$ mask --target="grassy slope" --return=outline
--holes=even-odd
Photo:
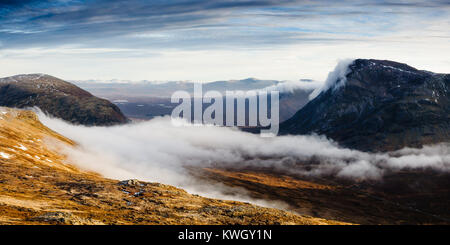
[[[97,174],[84,172],[66,163],[65,157],[47,146],[47,142],[74,145],[72,141],[50,130],[40,123],[33,112],[0,108],[0,224],[256,224],[344,224],[336,221],[297,215],[274,209],[260,207],[246,203],[212,199],[190,194],[181,189],[157,183],[133,182],[122,184],[118,181],[101,177]]]

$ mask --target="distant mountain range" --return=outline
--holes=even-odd
[[[42,74],[29,74],[27,75],[18,75],[10,77],[0,78],[0,106],[13,107],[17,108],[38,107],[43,111],[51,115],[65,120],[75,124],[105,126],[126,123],[128,120],[122,113],[118,107],[107,100],[98,98],[86,91],[70,83],[48,75]]]
[[[333,75],[342,74],[334,78],[329,87],[323,91],[288,120],[280,125],[281,134],[314,134],[325,135],[344,146],[365,151],[381,151],[394,150],[406,147],[419,147],[423,145],[450,141],[450,74],[439,74],[427,71],[418,70],[405,64],[385,60],[357,59],[347,66],[345,71],[335,71]]]
[[[194,83],[190,82],[161,82],[141,81],[137,82],[114,80],[107,81],[89,80],[84,81],[71,81],[84,89],[99,97],[105,98],[116,104],[128,118],[148,120],[158,116],[170,115],[172,111],[178,104],[173,104],[170,99],[173,93],[177,91],[186,91],[192,95],[194,90]],[[308,79],[304,79],[294,82],[287,82],[272,80],[261,80],[253,78],[249,78],[241,80],[218,81],[202,84],[203,94],[207,91],[217,91],[223,94],[227,91],[276,90],[280,92],[280,121],[288,120],[292,116],[309,101],[309,95],[315,89],[321,86],[321,83]],[[203,109],[211,105],[204,102]]]
[[[195,82],[175,81],[162,82],[142,81],[135,82],[133,81],[107,80],[108,81],[92,80],[85,80],[83,81],[71,81],[71,82],[84,89],[92,93],[112,100],[123,99],[131,96],[136,97],[170,98],[174,92],[182,90],[193,94]],[[244,91],[260,89],[278,84],[281,82],[274,80],[260,80],[253,78],[249,78],[241,80],[218,81],[207,83],[202,83],[204,91],[208,91],[213,90],[221,92],[225,92],[227,90],[242,90]]]

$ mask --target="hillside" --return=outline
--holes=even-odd
[[[126,123],[127,119],[117,106],[104,99],[101,99],[92,95],[88,92],[72,84],[57,78],[48,75],[40,74],[31,74],[27,75],[18,75],[0,79],[0,106],[12,107],[17,108],[38,107],[43,111],[51,115],[75,124],[105,126]]]
[[[246,203],[205,198],[168,185],[131,180],[121,181],[104,178],[97,174],[82,171],[69,164],[63,155],[58,152],[58,147],[62,144],[75,146],[74,142],[52,131],[40,123],[33,112],[0,107],[0,210],[0,224],[72,224],[76,225],[87,224],[254,224],[345,224],[340,222],[306,216],[301,216],[275,209],[260,207]]]
[[[450,74],[437,74],[432,72],[418,70],[405,64],[383,60],[376,60],[356,59],[348,68],[344,77],[335,78],[329,89],[325,90],[300,110],[291,118],[280,125],[280,134],[310,134],[314,133],[327,136],[345,147],[367,151],[383,151],[396,150],[405,147],[420,147],[425,144],[430,144],[450,141]],[[339,87],[335,84],[345,84]]]
[[[406,170],[399,172],[388,172],[382,181],[364,181],[358,182],[329,176],[319,177],[303,175],[287,174],[270,167],[250,168],[213,168],[193,169],[192,174],[214,183],[221,183],[229,186],[245,188],[252,198],[283,201],[288,204],[294,212],[330,220],[335,220],[366,225],[409,225],[450,224],[450,210],[448,209],[450,197],[450,174],[429,170]],[[308,166],[306,162],[300,164]]]

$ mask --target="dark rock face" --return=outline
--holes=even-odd
[[[121,112],[117,106],[104,99],[101,99],[92,95],[88,92],[72,84],[48,75],[38,74],[31,74],[29,75],[19,75],[0,79],[0,106],[23,108],[37,106],[43,111],[51,115],[75,124],[81,124],[91,126],[105,126],[126,123],[128,120]]]
[[[406,147],[419,147],[423,145],[441,142],[448,142],[450,138],[450,74],[439,74],[418,70],[405,64],[384,60],[375,60],[357,59],[349,67],[345,85],[341,87],[324,91],[300,110],[291,118],[280,125],[280,134],[308,134],[315,133],[327,136],[344,146],[365,151],[383,151],[394,150]]]

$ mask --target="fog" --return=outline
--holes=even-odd
[[[68,161],[83,169],[97,172],[107,177],[120,180],[133,178],[172,185],[185,189],[190,192],[209,197],[247,201],[266,206],[283,208],[283,204],[251,199],[246,194],[245,190],[231,190],[235,195],[230,195],[230,189],[220,184],[208,185],[192,176],[185,168],[189,166],[198,167],[230,167],[234,168],[255,167],[269,167],[275,171],[288,174],[298,175],[321,176],[327,175],[356,181],[369,180],[381,180],[386,171],[396,171],[404,169],[432,169],[448,172],[450,168],[450,145],[446,144],[427,146],[422,149],[406,148],[398,151],[385,153],[367,153],[340,147],[335,143],[323,137],[315,136],[284,136],[265,138],[253,134],[242,132],[234,128],[180,124],[185,126],[174,126],[169,117],[157,118],[150,121],[111,127],[95,127],[75,126],[61,120],[49,117],[38,111],[39,119],[48,127],[77,142],[78,147],[65,147],[60,149],[68,156]]]

